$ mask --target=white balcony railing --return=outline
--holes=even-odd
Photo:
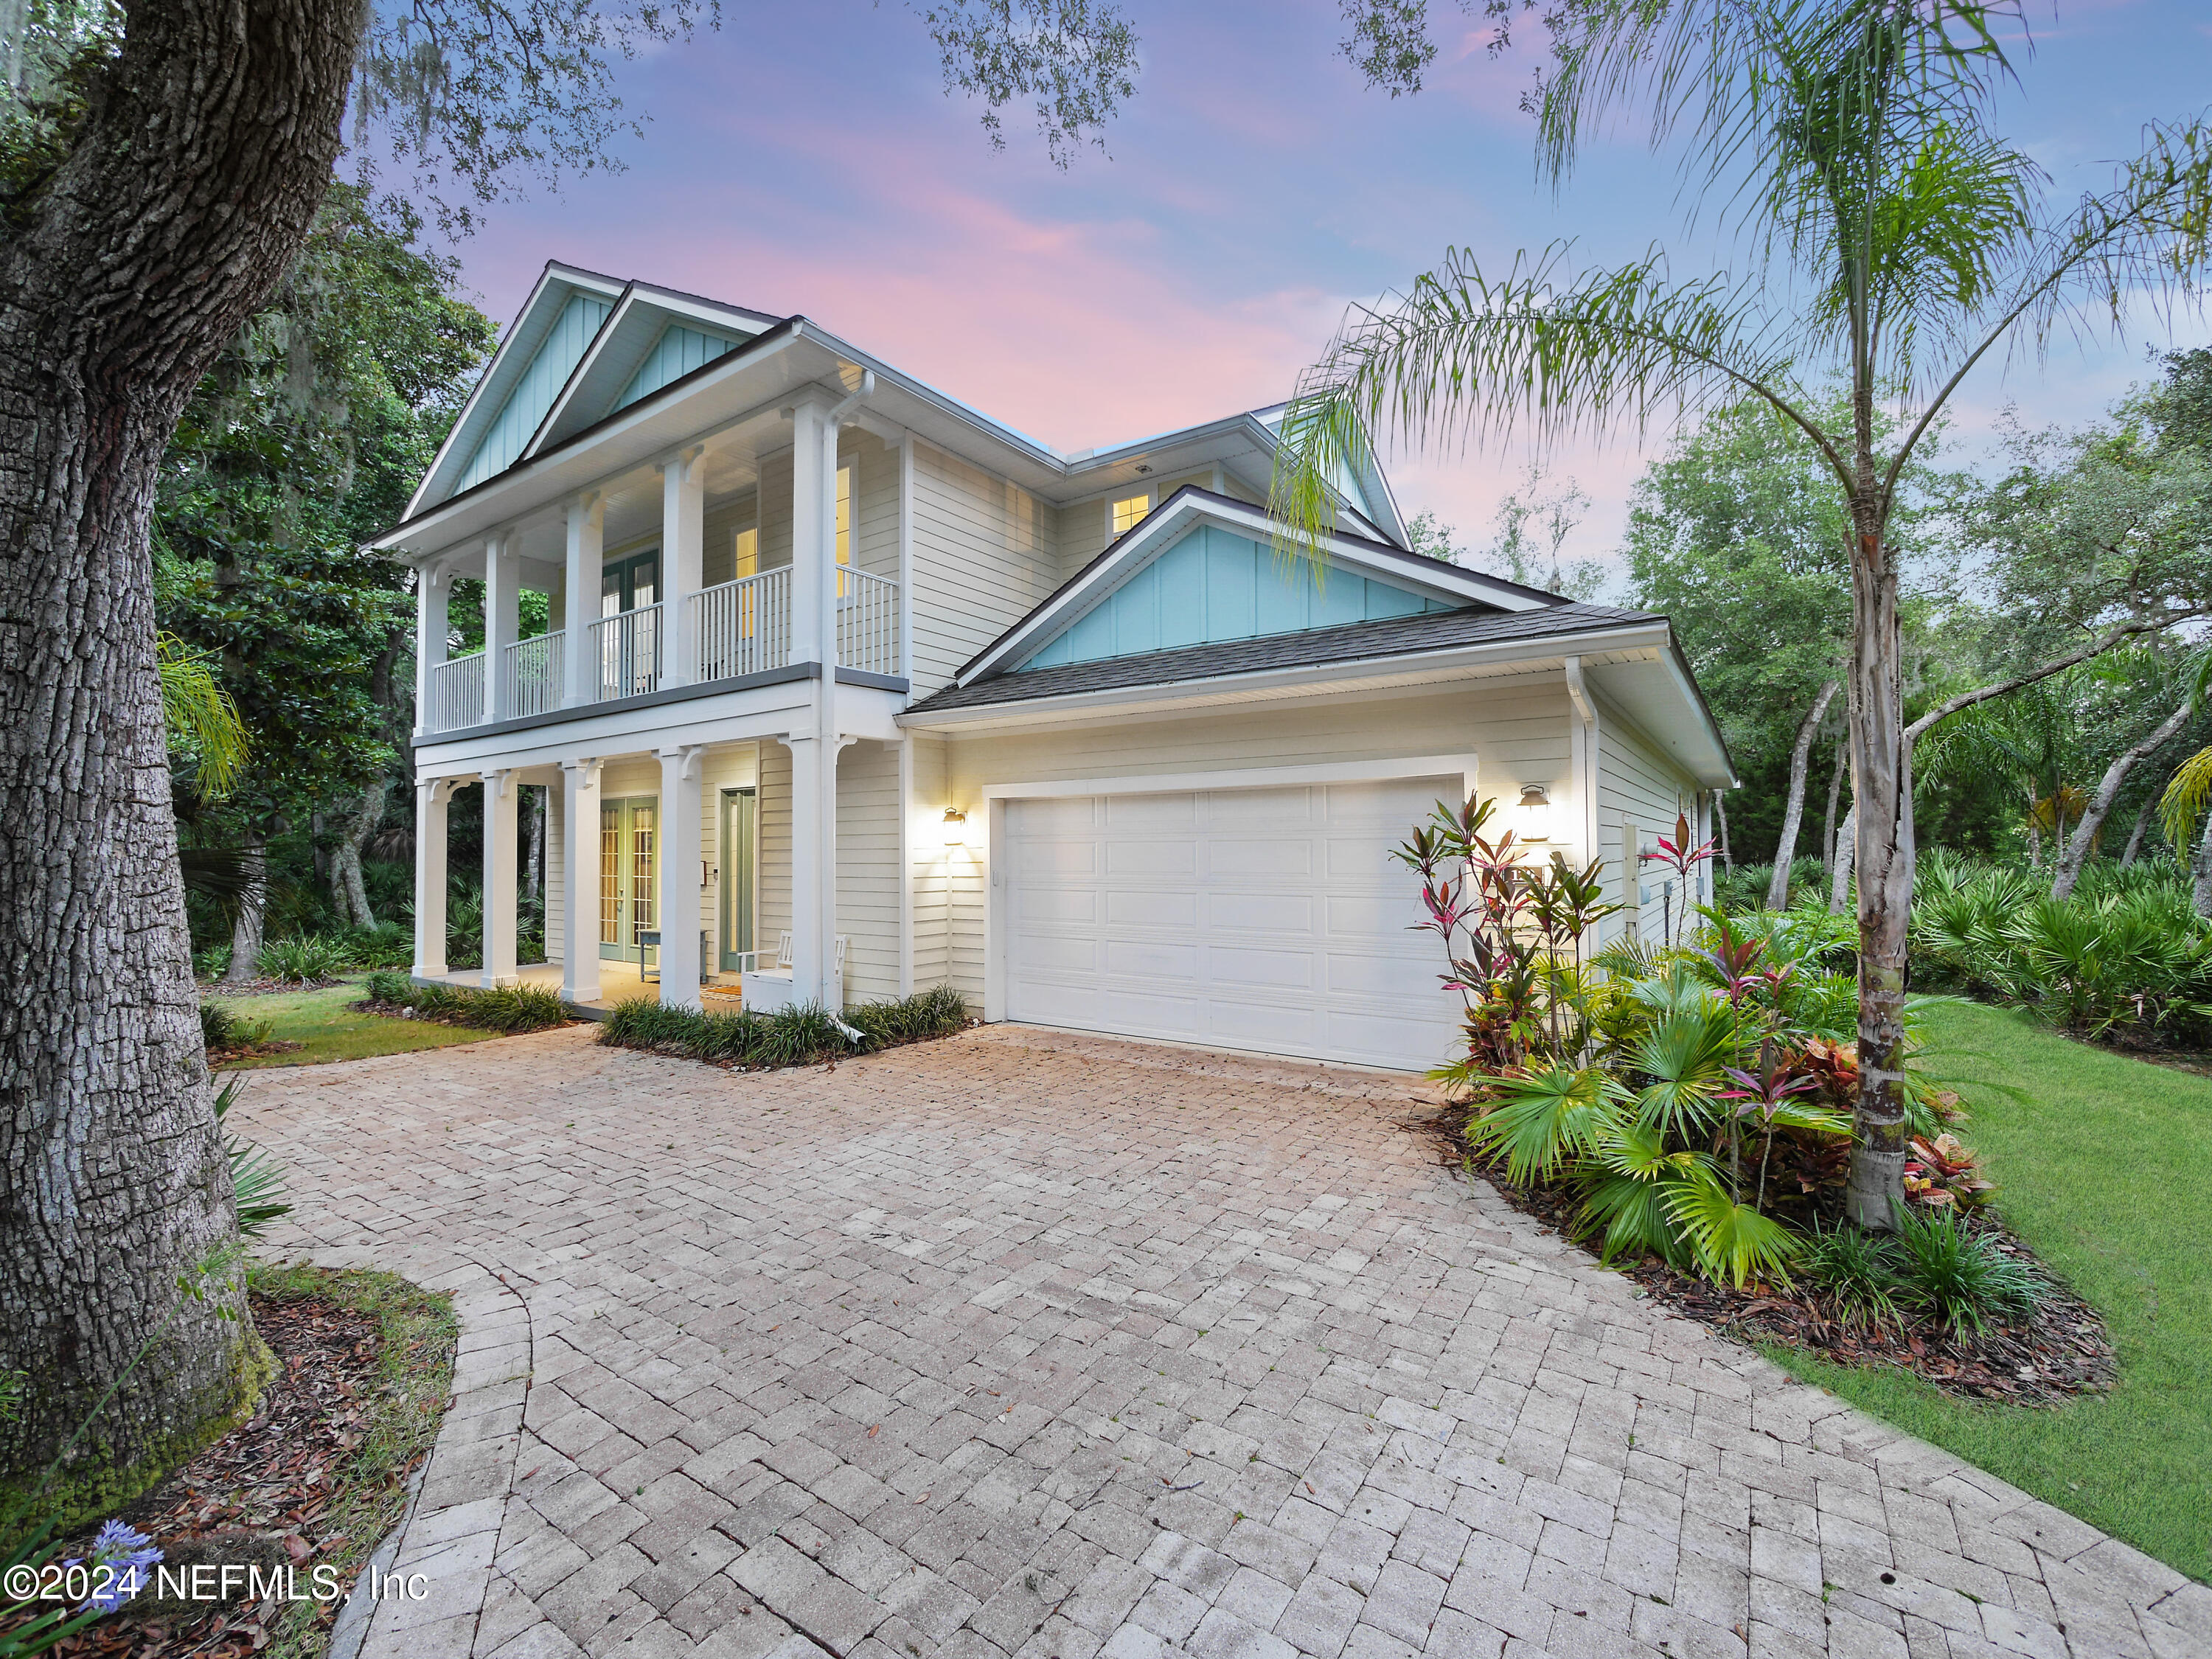
[[[544,714],[561,706],[564,671],[564,632],[556,631],[506,646],[502,654],[508,714],[517,718]]]
[[[604,701],[646,694],[659,689],[661,675],[661,605],[656,605],[623,611],[592,623],[590,629],[592,654],[598,665],[597,701]]]
[[[691,629],[696,650],[695,678],[702,682],[745,675],[786,665],[789,662],[791,641],[790,569],[786,566],[704,590],[690,597]]]
[[[485,700],[484,653],[480,651],[432,665],[430,679],[430,708],[426,711],[425,729],[434,732],[450,731],[482,723],[487,717]]]
[[[899,585],[896,580],[856,570],[839,571],[836,635],[838,665],[886,676],[900,672]]]

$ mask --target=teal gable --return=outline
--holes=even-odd
[[[611,308],[610,301],[593,295],[573,294],[478,443],[456,488],[464,490],[501,471],[513,464],[539,425]]]
[[[672,325],[665,329],[613,407],[618,410],[736,348],[736,341]]]
[[[1021,665],[1024,671],[1139,654],[1182,647],[1268,636],[1464,607],[1342,566],[1332,566],[1317,584],[1304,561],[1282,561],[1270,547],[1215,526],[1206,524],[1186,536]]]

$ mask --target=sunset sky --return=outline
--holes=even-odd
[[[1579,264],[1614,263],[1661,245],[1681,276],[1729,268],[1735,246],[1710,226],[1686,236],[1674,167],[1627,136],[1596,149],[1559,197],[1535,182],[1530,122],[1516,103],[1532,64],[1525,50],[1493,61],[1483,28],[1448,0],[1433,4],[1447,39],[1423,94],[1398,100],[1367,90],[1334,49],[1343,29],[1334,0],[1124,1],[1142,37],[1142,84],[1098,151],[1056,171],[1023,113],[1009,112],[1006,150],[989,149],[972,104],[941,93],[933,46],[915,14],[894,0],[811,0],[794,7],[726,0],[721,30],[622,67],[624,104],[652,117],[645,138],[622,149],[629,168],[499,208],[459,252],[481,303],[504,324],[548,258],[706,294],[779,314],[801,312],[891,363],[1063,450],[1109,443],[1282,399],[1351,303],[1406,283],[1458,244],[1502,268],[1520,250],[1572,238]],[[2203,111],[2212,100],[2212,3],[2191,0],[2033,0],[2035,47],[2008,103],[2008,129],[2068,194],[2104,185],[2148,120]],[[2201,319],[2144,319],[2129,340],[2068,342],[2046,362],[1982,374],[1960,406],[1958,454],[1975,459],[2008,400],[2032,423],[2085,420],[2148,372],[2150,345],[2212,338]],[[1488,542],[1494,505],[1530,458],[1517,448],[1395,457],[1390,473],[1407,512],[1435,509],[1469,546]],[[1595,500],[1571,551],[1605,557],[1616,548],[1629,490],[1649,453],[1631,433],[1605,446],[1581,442],[1547,458]]]

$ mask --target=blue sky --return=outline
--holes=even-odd
[[[1099,152],[1056,171],[1020,114],[1009,112],[1006,150],[989,149],[972,104],[941,92],[933,47],[917,17],[894,0],[817,0],[782,6],[726,2],[722,29],[622,66],[623,103],[651,117],[644,138],[623,146],[625,173],[585,177],[495,210],[460,252],[465,279],[504,322],[549,257],[817,319],[882,357],[1052,444],[1086,447],[1281,399],[1352,302],[1406,283],[1457,244],[1503,267],[1517,250],[1572,238],[1578,264],[1613,263],[1664,246],[1680,276],[1729,267],[1733,248],[1711,229],[1685,236],[1674,166],[1627,136],[1595,149],[1560,195],[1535,181],[1530,123],[1516,105],[1531,63],[1524,50],[1493,61],[1478,21],[1434,0],[1443,50],[1419,96],[1396,100],[1367,90],[1334,50],[1343,28],[1334,0],[1192,4],[1123,0],[1142,37],[1143,81]],[[2103,185],[2150,121],[2203,111],[2212,101],[2212,3],[2192,0],[2031,0],[2036,46],[2008,101],[2007,130],[2069,195]],[[2130,339],[2066,342],[2048,360],[1981,374],[1958,407],[1956,453],[1979,459],[2008,401],[2031,423],[2087,420],[2148,371],[2150,345],[2212,338],[2203,319],[2143,318]],[[1394,457],[1390,472],[1407,512],[1434,509],[1471,544],[1487,541],[1495,504],[1531,458],[1517,447]],[[1616,546],[1630,486],[1662,436],[1572,444],[1544,458],[1555,477],[1572,474],[1594,500],[1570,554],[1605,557]]]

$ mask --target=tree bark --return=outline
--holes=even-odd
[[[233,916],[231,952],[222,982],[234,987],[249,985],[259,977],[259,957],[264,943],[268,888],[267,856],[264,840],[257,834],[246,836],[240,849],[242,885]]]
[[[1902,1203],[1907,1122],[1904,1024],[1910,908],[1917,861],[1909,744],[1904,718],[1903,658],[1898,568],[1884,539],[1884,514],[1874,451],[1872,384],[1863,380],[1854,390],[1856,487],[1850,501],[1854,611],[1848,704],[1853,800],[1847,824],[1857,884],[1860,1084],[1846,1199],[1850,1217],[1863,1227],[1888,1229]]]
[[[2141,845],[2156,805],[2157,797],[2154,793],[2146,799],[2136,817],[2123,855],[2119,862],[2121,869],[2131,868],[2138,855]]]
[[[2193,709],[2186,702],[2158,723],[2158,729],[2131,749],[2123,749],[2105,770],[2105,777],[2081,811],[2081,818],[2058,851],[2058,873],[2051,879],[2051,896],[2056,899],[2070,898],[2088,855],[2130,774],[2188,723]],[[2136,834],[2142,834],[2142,823],[2136,822]]]
[[[353,807],[341,820],[341,831],[332,850],[332,890],[341,911],[353,926],[367,929],[377,924],[366,892],[362,865],[363,846],[381,826],[386,811],[387,781],[380,777],[363,789]]]
[[[1719,851],[1723,868],[1733,872],[1733,863],[1729,841],[1729,835],[1724,805],[1724,790],[1717,789],[1712,792],[1712,800],[1718,831]]]
[[[2201,917],[2212,921],[2212,812],[2208,812],[2191,861],[2191,870],[2194,908]]]
[[[252,1407],[272,1363],[252,1329],[237,1271],[234,1205],[197,1020],[155,663],[149,523],[157,469],[186,398],[221,349],[264,300],[301,243],[329,180],[363,7],[352,0],[143,0],[129,7],[120,54],[103,73],[68,155],[0,251],[0,921],[9,938],[0,966],[0,1365],[30,1377],[21,1417],[0,1428],[0,1488],[32,1489],[68,1447],[40,1507],[68,1518],[105,1510],[155,1480]]]
[[[1833,870],[1837,857],[1836,822],[1847,754],[1849,738],[1847,733],[1838,741],[1828,788],[1820,860],[1824,872]]]
[[[1801,724],[1793,747],[1785,813],[1778,844],[1765,908],[1778,911],[1787,907],[1790,864],[1794,859],[1802,816],[1810,750],[1820,724],[1840,685],[1839,681],[1829,680],[1822,687]]]
[[[1828,908],[1832,915],[1844,913],[1851,894],[1855,858],[1855,827],[1858,805],[1855,800],[1846,812],[1838,839],[1837,857],[1829,867],[1830,890]]]

